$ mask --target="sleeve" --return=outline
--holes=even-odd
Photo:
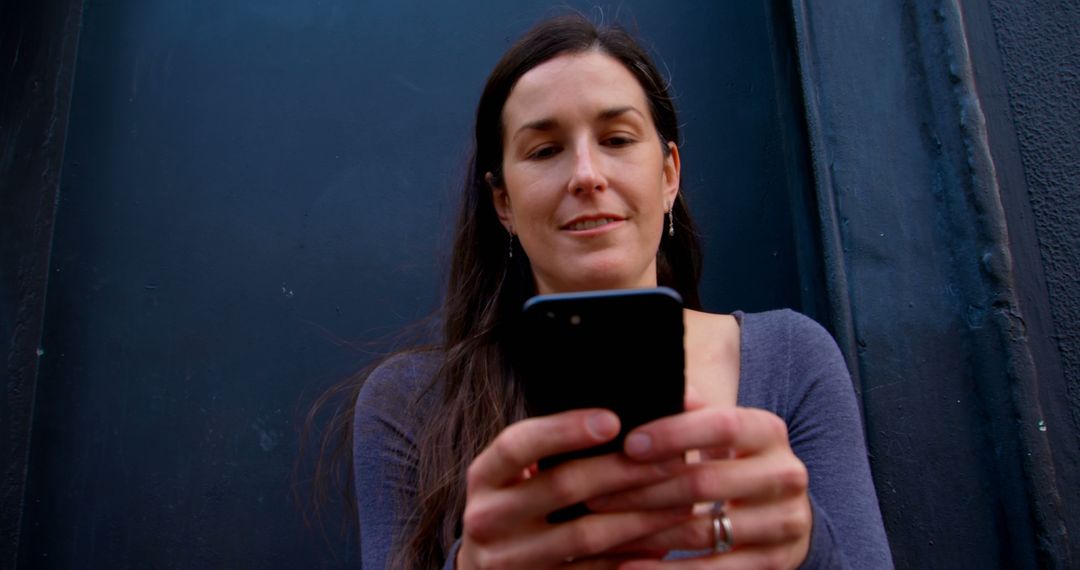
[[[354,479],[359,518],[361,567],[373,570],[386,568],[414,513],[418,456],[415,434],[424,406],[418,404],[417,394],[428,379],[423,366],[419,366],[415,357],[399,356],[388,361],[374,370],[361,390],[355,406],[353,447]]]
[[[870,569],[891,569],[893,565],[871,476],[858,405],[848,370],[835,341],[821,326],[807,317],[788,311],[788,403],[785,413],[792,449],[808,468],[813,519],[810,549],[801,569],[845,568]]]

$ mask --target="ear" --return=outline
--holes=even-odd
[[[509,193],[506,191],[505,187],[501,186],[492,171],[485,174],[485,180],[489,187],[492,193],[494,207],[501,224],[504,226],[509,233],[513,234],[513,216]]]
[[[673,142],[668,142],[667,145],[669,151],[664,159],[662,186],[663,196],[666,204],[674,204],[676,198],[680,187],[681,162],[677,145]]]

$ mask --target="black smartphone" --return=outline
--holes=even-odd
[[[674,290],[664,287],[655,288],[597,291],[536,296],[527,301],[516,329],[513,356],[515,370],[522,383],[529,416],[547,415],[578,408],[607,408],[620,417],[621,431],[615,440],[593,448],[546,458],[540,462],[541,470],[569,460],[618,451],[626,434],[636,427],[662,417],[682,412],[684,408],[684,332],[682,299]],[[568,520],[587,512],[583,505],[576,505],[549,515],[550,522]]]

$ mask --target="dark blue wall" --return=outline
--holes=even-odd
[[[1059,560],[1063,564],[1080,565],[1080,452],[1080,4],[1042,0],[1016,2],[993,0],[981,15],[974,7],[968,11],[986,18],[986,46],[975,55],[996,119],[990,126],[996,161],[1002,174],[1010,241],[1014,249],[1025,324],[1023,334],[1030,340],[1040,414],[1040,433],[1045,435],[1050,448],[1044,486],[1061,489],[1055,512],[1042,513],[1050,545],[1063,550],[1066,545],[1071,558]]]
[[[872,468],[897,567],[910,568],[1075,568],[1080,524],[1078,461],[1080,430],[1076,375],[1069,365],[1078,350],[1075,313],[1077,262],[1076,144],[1078,103],[1076,41],[1080,15],[1074,4],[1036,1],[818,2],[796,0],[795,16],[833,325],[861,389]]]
[[[71,0],[11,1],[0,3],[0,95],[0,346],[4,356],[0,373],[0,567],[15,567],[22,524],[28,452],[38,370],[38,356],[56,200],[60,177],[75,57],[82,5]]]

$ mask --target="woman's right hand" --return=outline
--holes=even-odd
[[[619,433],[619,419],[610,411],[593,409],[572,411],[524,420],[507,427],[477,456],[468,469],[462,540],[457,556],[457,568],[464,570],[500,568],[551,568],[577,560],[574,566],[611,566],[602,559],[588,558],[619,545],[679,524],[693,517],[689,509],[590,514],[565,523],[549,524],[545,516],[561,508],[601,496],[654,483],[670,476],[675,464],[637,464],[620,453],[575,460],[536,473],[535,465],[541,458],[595,446],[611,440]]]

